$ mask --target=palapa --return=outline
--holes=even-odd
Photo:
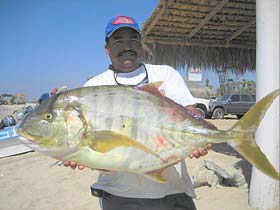
[[[185,68],[186,66],[198,66],[203,67],[209,70],[218,71],[230,70],[239,73],[243,73],[247,70],[251,71],[255,71],[256,61],[256,4],[255,0],[210,0],[161,0],[151,15],[143,25],[142,30],[142,36],[145,53],[145,61],[157,64],[167,64],[177,68]]]

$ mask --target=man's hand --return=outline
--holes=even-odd
[[[208,153],[208,149],[211,149],[212,145],[213,144],[209,143],[204,147],[200,147],[194,150],[189,156],[191,158],[195,157],[196,158],[200,158],[198,157],[204,156]]]
[[[69,165],[72,169],[76,169],[74,168],[78,167],[78,169],[82,170],[86,167],[85,166],[81,164],[77,164],[77,162],[73,161],[64,161],[63,164],[65,167],[69,167]]]
[[[204,147],[200,147],[194,150],[189,156],[191,158],[195,157],[196,158],[200,158],[198,157],[204,156],[208,153],[208,149],[211,149],[212,145],[213,144],[209,143]],[[186,109],[192,112],[193,113],[201,116],[201,115],[197,109],[192,105],[188,105],[187,107],[186,105]]]

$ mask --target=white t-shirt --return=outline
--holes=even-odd
[[[164,176],[168,181],[165,183],[159,183],[142,176],[135,174],[120,172],[100,172],[99,174],[98,181],[92,185],[93,188],[100,189],[112,194],[123,197],[140,198],[161,198],[167,195],[185,192],[188,196],[195,197],[193,185],[187,171],[185,162],[181,161],[180,163],[169,167],[164,170]],[[156,65],[146,64],[141,66],[136,70],[129,73],[118,73],[117,75],[110,69],[99,75],[88,80],[84,86],[90,86],[111,85],[124,84],[133,85],[138,83],[145,79],[146,75],[145,68],[146,68],[149,83],[160,81],[164,81],[160,87],[160,90],[164,92],[165,95],[183,106],[192,105],[196,103],[194,98],[190,93],[183,79],[178,72],[169,66],[163,65]]]

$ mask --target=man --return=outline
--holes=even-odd
[[[141,41],[141,34],[139,26],[133,18],[125,16],[118,16],[111,19],[107,25],[105,33],[106,44],[105,49],[112,62],[107,71],[87,81],[84,86],[113,85],[137,86],[150,82],[163,81],[160,90],[168,97],[192,111],[198,113],[192,105],[195,101],[178,72],[166,65],[152,65],[142,63],[143,51]],[[97,182],[91,186],[93,195],[100,197],[100,202],[102,210],[173,210],[195,210],[196,208],[192,199],[195,195],[191,181],[187,173],[185,164],[183,161],[175,166],[171,166],[165,169],[163,174],[167,181],[166,183],[159,183],[139,175],[121,172],[100,172],[99,177]],[[207,153],[207,149],[199,148],[190,155],[198,157]],[[66,161],[64,165],[76,168],[77,163]],[[78,169],[82,169],[85,167],[79,164]]]

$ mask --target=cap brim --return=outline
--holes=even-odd
[[[110,37],[115,31],[121,28],[128,27],[133,29],[139,33],[140,35],[141,33],[142,32],[138,29],[130,25],[121,25],[121,26],[116,28],[107,35],[106,38]]]

